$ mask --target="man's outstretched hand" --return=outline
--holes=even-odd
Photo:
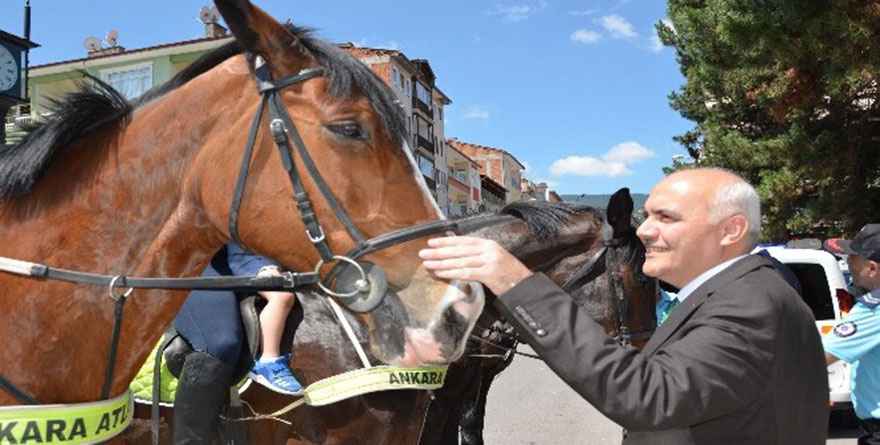
[[[423,266],[440,278],[454,280],[477,281],[485,285],[496,295],[500,295],[531,275],[531,271],[516,258],[496,242],[480,238],[464,236],[449,236],[451,237],[433,238],[428,240],[429,247],[420,251],[419,255],[423,260]]]

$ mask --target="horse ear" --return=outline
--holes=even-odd
[[[286,75],[304,68],[312,63],[312,58],[308,51],[299,43],[299,39],[285,27],[260,8],[256,7],[247,0],[214,0],[217,8],[239,44],[252,63],[254,55],[260,55],[276,76]]]
[[[632,230],[632,222],[631,222],[634,205],[628,188],[622,188],[611,196],[607,210],[607,216],[609,224],[612,228],[614,237],[620,237]]]

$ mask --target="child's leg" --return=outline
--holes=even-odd
[[[280,343],[284,330],[286,320],[295,303],[295,295],[291,292],[261,292],[260,295],[267,299],[268,303],[262,311],[260,315],[262,348],[262,352],[261,361],[266,361],[278,358],[280,355]]]

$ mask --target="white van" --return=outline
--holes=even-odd
[[[817,326],[822,335],[827,334],[852,307],[854,300],[850,293],[839,263],[835,256],[822,250],[776,247],[764,247],[755,250],[766,250],[772,256],[790,268],[800,281],[804,300],[813,311]],[[831,409],[851,409],[850,388],[850,365],[841,360],[829,367],[829,384]]]

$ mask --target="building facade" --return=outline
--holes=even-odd
[[[513,155],[503,149],[464,142],[454,138],[447,141],[448,145],[455,148],[480,164],[481,168],[480,172],[490,178],[496,183],[501,185],[505,191],[505,203],[522,200],[522,173],[525,168]]]
[[[481,192],[480,164],[467,156],[451,145],[447,145],[446,159],[449,173],[448,180],[449,211],[446,215],[452,218],[463,216],[478,212],[482,203]]]
[[[449,171],[447,165],[447,152],[444,123],[444,106],[451,104],[451,100],[435,85],[436,78],[427,59],[408,59],[402,52],[395,50],[360,47],[347,43],[339,46],[367,65],[382,79],[387,83],[398,97],[405,111],[408,129],[411,135],[409,143],[417,163],[433,195],[444,214],[449,214]]]
[[[76,59],[45,64],[32,67],[30,87],[31,104],[27,113],[21,113],[37,119],[48,114],[50,101],[78,89],[78,85],[86,80],[83,71],[106,82],[128,99],[133,99],[153,87],[167,81],[203,54],[228,42],[232,39],[221,26],[214,24],[210,29],[211,34],[199,39],[171,43],[127,51],[124,47],[118,45],[88,50],[86,57]]]

